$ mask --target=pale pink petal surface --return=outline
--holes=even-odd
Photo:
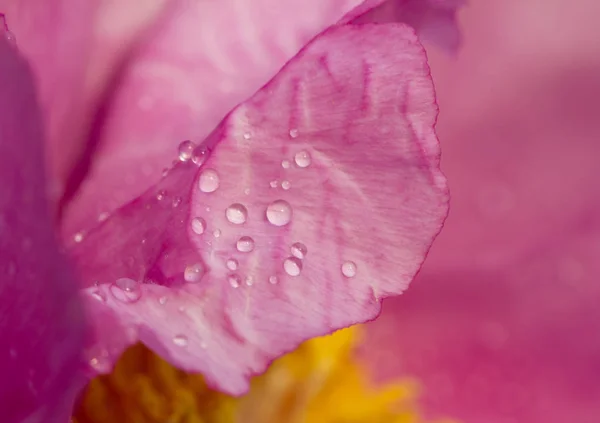
[[[0,332],[0,407],[3,423],[35,422],[64,422],[69,418],[74,397],[84,381],[77,371],[81,358],[83,320],[80,305],[76,300],[77,287],[64,258],[59,253],[44,187],[43,137],[40,113],[35,96],[32,75],[26,64],[6,41],[2,19],[0,15],[0,179]]]
[[[430,54],[442,112],[438,128],[444,154],[442,165],[448,176],[453,195],[450,216],[417,280],[404,297],[384,303],[382,316],[371,328],[368,352],[382,375],[408,374],[418,376],[425,386],[427,410],[463,419],[465,423],[564,423],[597,423],[600,419],[600,193],[599,189],[600,125],[597,118],[600,93],[599,3],[592,1],[527,1],[496,3],[474,1],[463,17],[464,48],[456,62]]]
[[[262,371],[271,360],[306,339],[377,316],[381,298],[404,291],[419,267],[446,214],[447,193],[444,179],[438,168],[439,152],[433,126],[438,113],[425,55],[412,30],[403,25],[341,27],[328,31],[294,58],[279,75],[248,101],[234,109],[202,145],[214,151],[201,170],[189,161],[176,165],[160,183],[118,211],[71,246],[88,287],[90,308],[116,323],[109,334],[99,320],[97,354],[91,362],[109,365],[124,346],[139,339],[184,369],[203,372],[210,383],[230,393],[244,392],[250,375]],[[299,241],[308,249],[302,258],[293,258],[292,246]],[[244,235],[253,239],[252,252],[246,244],[236,247]],[[213,169],[219,177],[218,187],[207,178]],[[225,212],[233,204],[238,213]],[[144,283],[123,282],[120,277]]]

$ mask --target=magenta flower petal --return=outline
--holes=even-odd
[[[382,298],[403,292],[416,273],[445,216],[447,205],[446,183],[438,168],[439,150],[433,127],[438,111],[424,51],[410,28],[400,25],[338,27],[325,33],[300,53],[270,83],[248,101],[234,109],[202,145],[214,151],[201,170],[189,161],[177,164],[159,184],[117,212],[71,247],[89,286],[90,305],[121,327],[121,331],[98,320],[98,354],[109,364],[124,346],[139,339],[183,369],[203,372],[210,383],[230,393],[243,393],[250,375],[262,371],[272,359],[298,345],[302,340],[377,316]]]
[[[36,100],[31,72],[13,48],[6,42],[2,17],[0,16],[0,175],[2,182],[0,189],[0,334],[2,341],[0,352],[0,408],[2,412],[2,422],[15,423],[26,421],[68,421],[74,396],[83,383],[76,367],[81,365],[82,331],[83,318],[77,298],[76,286],[63,257],[59,254],[44,188],[43,141],[40,113]]]

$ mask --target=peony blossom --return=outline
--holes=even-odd
[[[442,167],[448,179],[452,195],[450,215],[422,270],[405,296],[384,302],[382,316],[367,327],[365,355],[383,380],[400,375],[417,377],[425,388],[423,405],[430,415],[450,415],[468,423],[597,423],[600,419],[600,189],[598,102],[600,95],[599,3],[594,1],[521,1],[491,2],[473,0],[459,17],[464,44],[454,61],[431,52],[431,67],[442,110],[437,128],[443,150]]]
[[[6,421],[64,420],[85,372],[87,376],[108,372],[126,347],[140,341],[181,370],[201,372],[209,385],[232,395],[246,392],[250,376],[263,372],[270,361],[306,340],[377,316],[382,298],[403,292],[418,270],[445,217],[448,191],[439,167],[439,148],[434,130],[437,108],[426,56],[413,28],[430,35],[437,29],[456,38],[451,6],[441,3],[391,2],[396,18],[381,20],[377,1],[256,1],[251,6],[241,1],[171,1],[115,2],[107,0],[78,4],[65,0],[2,0],[0,8],[10,22],[2,40],[2,145],[9,192],[4,208],[11,231],[1,257],[12,278],[1,296],[7,337],[13,332],[16,346],[2,364],[12,366],[15,375],[2,383],[1,406],[10,410]],[[13,301],[25,297],[39,298],[25,314]],[[42,334],[37,345],[23,349],[27,330]],[[69,256],[73,269],[61,258],[61,250]]]

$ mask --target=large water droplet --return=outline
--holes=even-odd
[[[201,145],[197,147],[196,147],[193,152],[191,158],[192,162],[198,166],[202,166],[206,161],[208,158],[210,151],[207,147]]]
[[[283,226],[289,223],[291,219],[292,215],[292,209],[290,205],[287,201],[283,200],[276,200],[267,207],[266,214],[268,221],[272,224],[276,226]]]
[[[197,218],[192,219],[191,224],[192,229],[194,233],[200,235],[204,233],[206,229],[206,222],[203,218],[199,217],[195,217]]]
[[[254,250],[254,249],[255,244],[253,238],[247,236],[243,236],[237,241],[236,246],[238,251],[243,252],[250,252]]]
[[[279,281],[278,277],[274,275],[269,277],[269,282],[274,285],[276,285]]]
[[[219,177],[216,171],[212,169],[206,169],[201,172],[199,179],[199,188],[201,192],[210,193],[215,191],[218,189],[220,181],[219,182]]]
[[[228,221],[234,224],[242,224],[246,222],[247,216],[247,210],[245,206],[238,203],[236,203],[229,206],[226,210],[226,217]]]
[[[231,286],[231,287],[236,288],[240,287],[241,279],[237,274],[232,274],[228,276],[228,281]]]
[[[230,270],[237,270],[239,264],[237,260],[232,258],[233,259],[228,259],[226,263],[226,267]]]
[[[205,270],[204,265],[200,263],[197,263],[186,267],[184,271],[184,277],[185,281],[191,283],[195,283],[199,282],[204,274]]]
[[[178,148],[179,158],[180,161],[185,162],[191,159],[192,158],[195,147],[194,143],[191,141],[187,140],[180,143]]]
[[[286,273],[291,276],[296,276],[300,275],[302,268],[302,262],[299,258],[295,257],[288,257],[288,258],[284,260],[283,266]]]
[[[299,152],[295,154],[294,160],[297,166],[301,168],[305,168],[309,166],[311,163],[311,157],[309,152],[305,150]]]
[[[350,278],[355,276],[357,271],[357,267],[355,263],[351,261],[347,261],[342,264],[342,265],[341,269],[344,276]]]
[[[307,252],[307,248],[303,243],[297,242],[293,244],[292,245],[290,249],[292,254],[292,255],[302,260],[306,256]]]
[[[182,347],[186,347],[188,345],[189,341],[187,337],[187,336],[179,334],[180,335],[175,335],[173,338],[173,343],[178,346]]]
[[[135,302],[139,300],[142,294],[140,287],[138,282],[132,279],[128,278],[120,278],[110,285],[110,291],[114,298],[122,302],[127,303],[131,303]]]

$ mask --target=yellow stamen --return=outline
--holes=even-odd
[[[111,374],[94,379],[89,385],[73,419],[75,423],[416,423],[421,421],[415,410],[414,400],[417,390],[415,383],[405,380],[383,386],[370,386],[367,376],[353,355],[360,328],[354,327],[331,335],[307,341],[295,351],[275,361],[265,374],[253,379],[249,393],[241,398],[235,398],[207,388],[201,376],[188,374],[173,367],[141,345],[133,346],[125,352]]]

